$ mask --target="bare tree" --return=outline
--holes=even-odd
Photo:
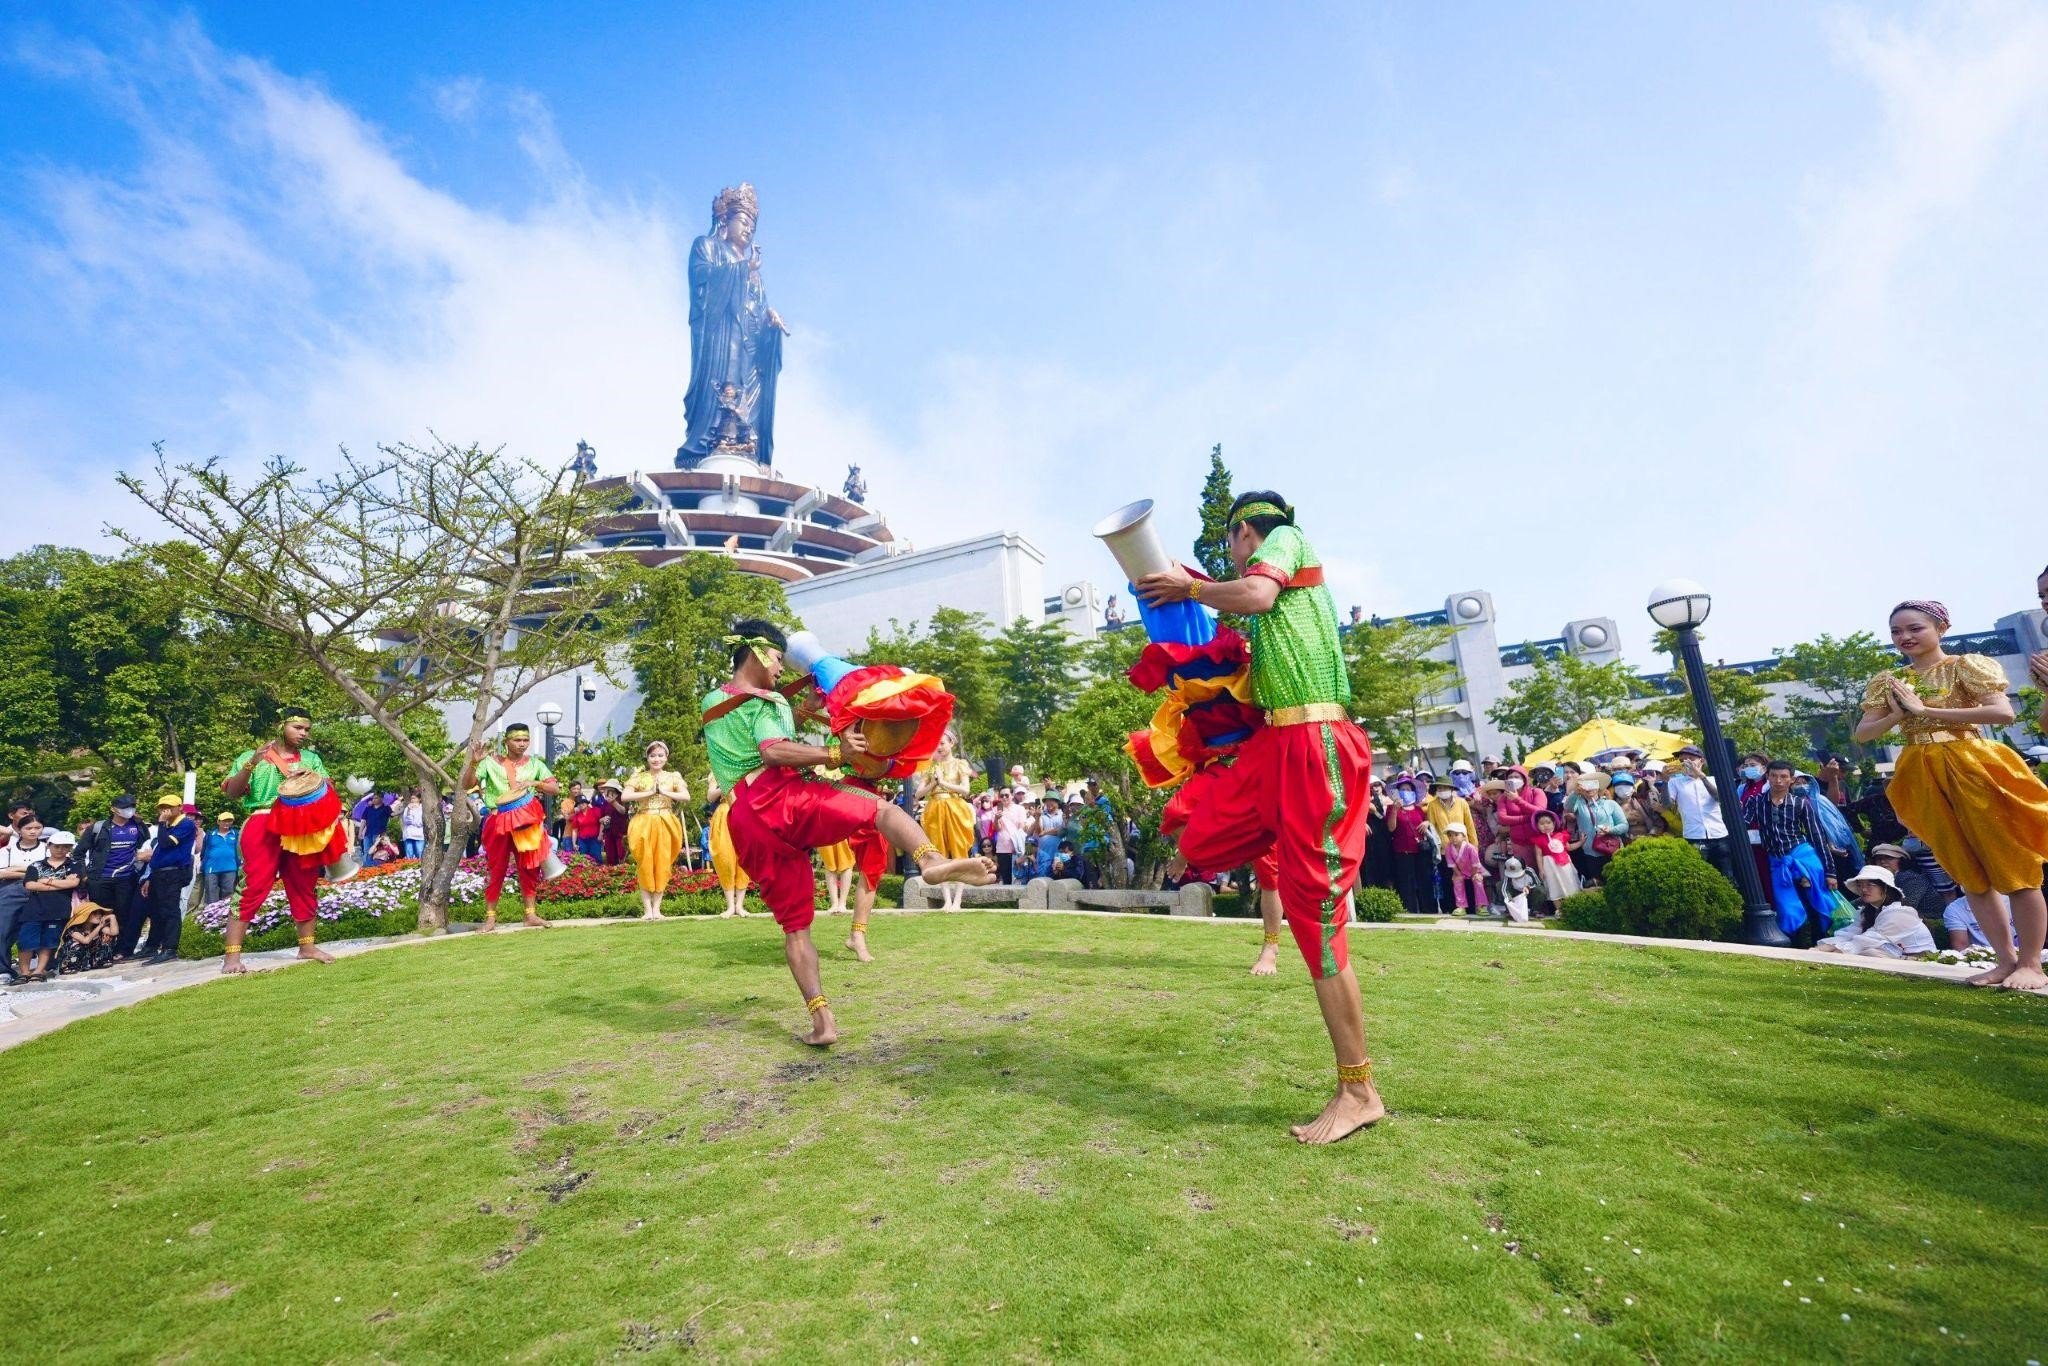
[[[605,668],[606,650],[625,638],[627,557],[588,553],[594,528],[625,501],[623,493],[595,491],[566,472],[494,451],[435,440],[432,446],[386,445],[370,460],[343,451],[338,471],[317,476],[277,456],[251,481],[238,481],[218,462],[171,465],[158,445],[155,468],[144,477],[121,473],[119,483],[203,553],[162,557],[216,611],[281,634],[399,745],[414,773],[427,820],[419,902],[419,928],[429,934],[446,929],[451,884],[474,824],[470,803],[458,792],[443,848],[440,795],[454,790],[465,756],[483,746],[510,709],[538,683],[577,667]],[[403,726],[417,712],[468,702],[469,726],[442,753],[427,752]],[[112,526],[110,534],[141,549],[149,543]]]

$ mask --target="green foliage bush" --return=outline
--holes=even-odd
[[[1361,886],[1354,892],[1354,901],[1357,918],[1362,921],[1376,923],[1392,923],[1402,913],[1403,907],[1398,894],[1387,888]]]
[[[1568,930],[1601,933],[1628,933],[1617,910],[1610,904],[1604,891],[1596,888],[1579,892],[1563,899],[1558,906],[1559,923]]]
[[[1658,937],[1721,940],[1734,938],[1742,922],[1741,895],[1685,839],[1657,836],[1627,845],[1608,865],[1605,874],[1605,899],[1624,932]]]

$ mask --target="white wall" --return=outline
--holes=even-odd
[[[871,629],[887,632],[892,619],[906,627],[925,620],[940,606],[985,614],[998,630],[1022,615],[1038,621],[1044,613],[1044,557],[1033,544],[1014,532],[999,532],[843,570],[785,587],[790,609],[835,653],[852,653],[864,645]]]

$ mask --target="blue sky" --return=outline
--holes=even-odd
[[[2048,7],[1987,2],[1921,5],[1163,5],[650,7],[640,16],[538,4],[38,6],[0,14],[0,454],[21,493],[0,510],[0,551],[139,521],[110,478],[162,438],[180,456],[301,457],[437,432],[555,458],[587,437],[606,471],[665,467],[679,436],[688,344],[679,264],[721,184],[755,182],[769,295],[791,326],[778,454],[786,473],[831,484],[856,459],[897,529],[922,545],[1007,526],[1046,550],[1050,583],[1113,573],[1086,533],[1099,513],[1136,495],[1161,498],[1182,541],[1209,445],[1220,440],[1241,485],[1272,484],[1298,503],[1342,601],[1393,614],[1490,588],[1507,637],[1551,635],[1569,617],[1611,613],[1644,664],[1648,587],[1682,573],[1717,590],[1710,653],[1747,658],[1824,630],[1876,629],[1900,596],[1945,596],[1965,627],[2027,605],[2048,546],[2039,515],[2047,433]]]

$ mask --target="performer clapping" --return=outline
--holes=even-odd
[[[1181,566],[1142,577],[1135,587],[1150,605],[1196,600],[1220,612],[1251,617],[1251,673],[1254,701],[1266,710],[1266,724],[1241,746],[1234,764],[1212,766],[1189,780],[1188,815],[1179,835],[1180,854],[1191,868],[1212,874],[1248,863],[1273,850],[1285,919],[1308,965],[1337,1061],[1337,1092],[1317,1118],[1291,1130],[1301,1143],[1329,1144],[1377,1121],[1385,1113],[1366,1056],[1360,992],[1349,965],[1345,926],[1366,840],[1371,752],[1367,737],[1346,713],[1351,694],[1333,600],[1324,586],[1321,562],[1295,523],[1294,511],[1275,492],[1259,491],[1237,497],[1228,516],[1228,547],[1239,577],[1219,584],[1197,579]]]

